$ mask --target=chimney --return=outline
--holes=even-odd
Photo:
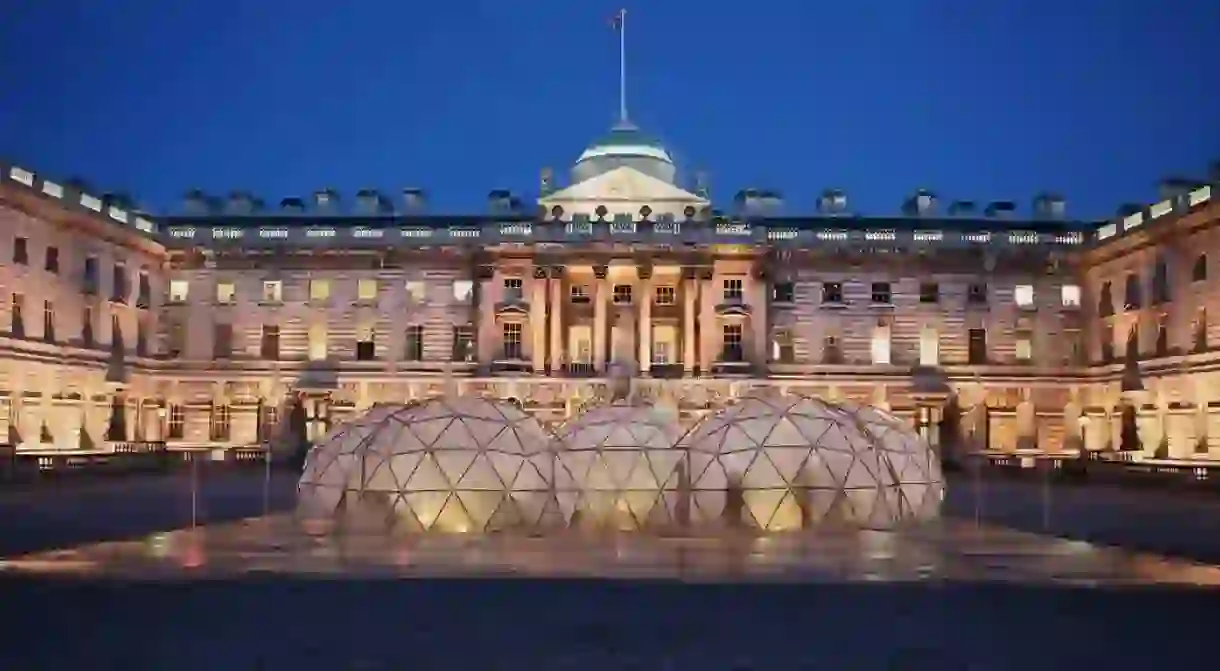
[[[207,214],[209,210],[209,198],[207,194],[199,189],[192,189],[185,194],[183,198],[183,208],[185,213],[194,215],[203,214]]]
[[[1061,195],[1050,192],[1044,192],[1035,197],[1033,204],[1034,213],[1037,218],[1044,219],[1060,219],[1065,216],[1066,208],[1066,201]]]
[[[1016,210],[1016,204],[1010,201],[995,201],[988,204],[984,211],[985,216],[992,218],[1006,218],[1011,216]]]
[[[546,197],[555,191],[554,182],[554,175],[553,170],[549,167],[545,167],[541,170],[540,177],[540,194],[542,197]]]
[[[405,208],[408,213],[420,213],[425,209],[427,200],[425,190],[415,187],[407,187],[402,190],[402,195]]]
[[[1187,195],[1201,184],[1194,181],[1178,176],[1172,176],[1161,179],[1158,183],[1158,192],[1161,200],[1175,200]]]
[[[295,197],[286,197],[281,200],[280,209],[285,213],[299,214],[305,212],[305,203],[301,198]]]
[[[967,200],[955,200],[948,206],[948,214],[951,216],[960,216],[964,217],[973,216],[977,213],[977,207],[975,202]]]
[[[254,198],[249,192],[243,191],[232,191],[229,196],[226,205],[226,214],[235,215],[247,215],[252,213],[254,209]]]
[[[842,189],[826,189],[822,193],[818,200],[817,205],[818,212],[822,214],[844,214],[847,210],[847,195]]]
[[[710,200],[710,187],[708,175],[705,171],[698,171],[695,175],[694,193],[701,198],[705,200]]]
[[[1119,206],[1116,212],[1119,217],[1124,218],[1143,211],[1144,207],[1143,205],[1134,203],[1127,203]]]
[[[331,211],[337,210],[339,203],[339,194],[333,189],[328,188],[319,190],[314,193],[314,204],[316,208],[320,210]]]
[[[384,200],[380,193],[374,189],[367,188],[358,191],[356,196],[358,208],[364,213],[374,214],[381,213]]]
[[[925,189],[920,189],[905,201],[902,209],[904,214],[908,216],[927,216],[933,214],[936,204],[937,199],[935,194],[929,190]]]

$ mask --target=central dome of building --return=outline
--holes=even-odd
[[[903,522],[923,520],[937,516],[943,496],[943,482],[939,461],[930,447],[908,424],[880,409],[852,404],[834,404],[811,398],[765,393],[746,397],[703,421],[681,443],[689,451],[693,521],[774,531],[840,525],[876,529],[889,529]]]
[[[609,133],[594,141],[581,155],[572,169],[572,183],[578,183],[617,168],[627,166],[670,184],[675,183],[676,171],[674,163],[669,153],[659,141],[647,135],[629,121],[623,120],[614,126]]]

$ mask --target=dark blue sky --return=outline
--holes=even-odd
[[[57,177],[80,175],[102,190],[128,190],[157,212],[177,208],[181,193],[194,186],[218,193],[247,188],[271,202],[330,185],[349,195],[366,186],[393,192],[406,185],[426,188],[436,211],[482,211],[487,191],[498,186],[533,195],[543,165],[563,175],[585,145],[611,125],[617,109],[617,40],[607,20],[619,5],[611,0],[277,1],[7,0],[0,25],[0,154]],[[841,186],[864,213],[891,213],[916,186],[931,186],[947,199],[1014,199],[1023,205],[1041,188],[1062,191],[1075,215],[1107,216],[1123,201],[1152,201],[1156,179],[1170,173],[1203,174],[1209,160],[1220,158],[1220,4],[1213,0],[791,0],[656,0],[628,2],[629,107],[634,121],[666,142],[686,174],[705,168],[719,202],[746,186],[779,188],[793,210],[808,210],[822,187]]]

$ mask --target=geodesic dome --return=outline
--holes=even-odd
[[[303,514],[330,516],[410,531],[492,531],[513,528],[535,528],[563,521],[549,487],[552,462],[549,456],[549,435],[536,420],[514,403],[473,397],[435,398],[416,404],[374,407],[364,416],[344,424],[310,451],[298,489],[298,505]]]
[[[888,529],[903,521],[936,517],[943,495],[943,482],[938,459],[925,441],[899,419],[880,409],[850,404],[834,404],[810,398],[772,394],[751,395],[709,417],[689,433],[682,443],[689,452],[691,477],[691,514],[693,521],[739,525],[773,531],[833,525]]]
[[[686,474],[684,453],[675,446],[685,432],[676,416],[653,407],[628,404],[615,404],[592,407],[560,428],[555,450],[555,487],[560,506],[573,526],[628,530],[677,524],[682,516],[682,495],[689,480]]]

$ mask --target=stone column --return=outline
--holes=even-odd
[[[531,358],[534,374],[543,374],[546,366],[547,325],[546,321],[548,293],[546,267],[534,267],[530,296],[530,324]]]
[[[638,366],[641,375],[648,375],[650,371],[652,355],[652,336],[651,311],[653,296],[652,267],[640,265],[637,269],[638,276],[639,310],[638,321],[639,337]]]
[[[693,268],[683,268],[681,287],[683,304],[682,336],[683,334],[682,356],[684,375],[693,376],[695,370],[698,366],[696,332],[696,302],[698,294],[698,286],[697,277]]]
[[[721,338],[718,321],[716,317],[715,309],[720,297],[714,285],[714,272],[710,269],[701,271],[699,282],[700,286],[700,330],[699,367],[702,375],[710,375],[717,355],[716,347]]]
[[[561,374],[564,361],[564,353],[566,349],[566,342],[562,308],[565,298],[563,287],[563,266],[555,266],[550,269],[550,303],[549,307],[550,317],[550,348],[549,357],[550,373],[554,375]]]
[[[603,265],[593,267],[595,279],[593,286],[594,299],[593,366],[598,373],[605,373],[607,343],[607,321],[608,303],[611,291],[608,281],[608,267]]]
[[[499,297],[499,293],[496,286],[496,281],[500,279],[499,274],[492,266],[478,266],[474,276],[478,298],[476,309],[476,341],[477,357],[480,368],[490,368],[495,354],[495,304]]]
[[[752,275],[749,285],[749,293],[746,297],[750,308],[749,358],[758,371],[764,370],[769,359],[769,337],[768,304],[769,283],[765,267],[758,267]]]

